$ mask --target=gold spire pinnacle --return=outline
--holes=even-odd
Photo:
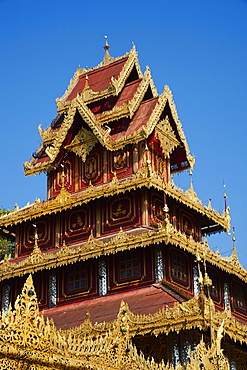
[[[225,190],[224,191],[223,197],[224,199],[224,208],[225,212],[227,208],[227,199],[226,201],[227,197]],[[226,185],[223,180],[223,184],[224,190],[226,187]]]
[[[193,177],[193,172],[191,169],[189,173],[190,179],[190,189],[193,189],[193,182],[192,175]]]
[[[232,233],[233,237],[232,235],[233,246],[234,248],[236,239],[235,236],[235,227],[232,227]]]
[[[233,249],[230,259],[231,259],[231,263],[236,266],[238,267],[241,266],[241,265],[239,261],[237,251],[236,244],[235,231],[235,227],[232,228],[232,233]]]
[[[103,63],[105,65],[109,64],[110,63],[112,58],[111,57],[109,51],[110,47],[108,43],[108,36],[104,36],[105,40],[105,43],[103,49],[104,47],[105,53]]]

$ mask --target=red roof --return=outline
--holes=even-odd
[[[119,75],[124,65],[128,58],[126,57],[110,64],[81,75],[76,85],[66,100],[71,100],[75,98],[78,94],[82,93],[85,86],[86,80],[86,76],[87,76],[90,89],[94,91],[103,91],[107,89],[111,84],[111,80],[112,78],[116,79]]]
[[[170,295],[162,289],[162,285],[150,286],[124,292],[91,299],[87,299],[81,302],[74,303],[48,309],[44,311],[45,316],[53,319],[57,328],[65,330],[82,324],[86,316],[88,310],[90,313],[92,322],[108,322],[116,319],[120,306],[122,300],[129,305],[130,310],[135,314],[152,314],[167,305],[172,306],[177,300],[174,295]]]
[[[131,101],[141,82],[141,79],[139,79],[125,85],[119,96],[116,106],[120,106],[124,104],[127,101]]]
[[[111,140],[115,141],[116,140],[120,139],[123,135],[127,137],[132,134],[143,126],[147,123],[156,104],[158,100],[158,98],[152,98],[152,99],[142,102],[134,116],[128,128],[124,133],[122,132],[117,133],[110,136]]]

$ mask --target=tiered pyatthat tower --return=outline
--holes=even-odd
[[[231,257],[224,258],[209,249],[205,235],[229,229],[230,218],[227,207],[221,215],[209,205],[205,207],[195,193],[192,182],[187,192],[177,188],[172,179],[172,174],[193,168],[194,163],[176,109],[170,89],[166,85],[162,94],[158,95],[148,67],[143,75],[140,68],[135,47],[123,57],[111,58],[107,42],[104,60],[94,69],[77,69],[63,97],[57,100],[57,116],[46,130],[39,128],[42,144],[24,165],[26,176],[46,172],[48,192],[46,201],[39,200],[0,218],[0,231],[5,235],[11,235],[15,242],[15,258],[5,259],[0,266],[2,308],[3,312],[0,349],[0,364],[15,369],[18,363],[31,369],[79,369],[83,368],[106,369],[171,369],[184,363],[183,369],[228,369],[243,368],[247,362],[246,343],[247,322],[246,293],[246,271],[238,261],[235,248]],[[50,320],[45,321],[39,313],[38,306]],[[8,308],[10,302],[15,303],[15,309]],[[16,298],[25,282],[21,297]]]

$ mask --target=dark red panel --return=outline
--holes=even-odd
[[[110,172],[109,176],[111,179],[115,173],[119,179],[130,175],[133,171],[133,153],[132,146],[128,145],[121,149],[112,152],[108,151],[108,163],[110,163]]]
[[[140,225],[140,213],[139,198],[136,193],[130,192],[124,194],[108,198],[104,201],[104,205],[102,208],[104,212],[103,217],[102,233],[108,233],[114,231],[119,231],[121,226],[122,228],[127,227],[131,227]]]
[[[110,256],[109,261],[109,287],[112,291],[116,291],[130,289],[135,287],[140,286],[146,285],[154,282],[153,259],[153,254],[150,247],[145,249],[139,248],[128,251],[120,252],[114,255]]]
[[[163,210],[164,206],[164,196],[163,196],[157,192],[153,192],[151,195],[151,207],[150,212],[151,220],[151,224],[157,225],[157,223],[159,223],[163,222],[165,218],[165,214]]]
[[[94,185],[103,183],[103,149],[101,146],[97,146],[95,149],[90,152],[90,153],[87,157],[85,162],[84,163],[81,159],[79,162],[79,176],[78,183],[79,189],[82,189],[88,186],[90,183]]]
[[[95,219],[95,214],[94,210],[87,205],[82,205],[84,206],[74,208],[73,210],[68,210],[62,214],[62,237],[66,244],[70,244],[74,243],[79,242],[88,238],[89,237],[91,228],[93,223],[96,223],[92,221],[93,214]]]
[[[73,193],[75,190],[75,157],[74,155],[70,155],[64,162],[62,168],[60,165],[59,169],[55,170],[49,172],[48,176],[49,192],[49,197],[53,198],[57,196],[60,192],[63,186],[68,192]]]
[[[29,221],[23,224],[21,231],[20,240],[20,244],[18,247],[19,255],[31,253],[33,249],[35,240],[35,229],[34,225],[36,225],[36,228],[38,236],[38,245],[42,251],[44,250],[55,247],[55,215],[47,215],[35,220]]]

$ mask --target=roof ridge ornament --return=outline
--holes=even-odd
[[[237,252],[236,243],[235,231],[235,227],[232,227],[232,233],[233,237],[232,235],[233,246],[233,250],[230,259],[231,257],[231,262],[236,266],[237,266],[241,265],[239,261]]]
[[[111,61],[112,63],[113,58],[111,57],[109,52],[110,46],[108,42],[108,36],[106,35],[105,37],[104,35],[105,41],[106,39],[103,49],[104,47],[105,53],[103,61],[103,65],[108,65]]]

